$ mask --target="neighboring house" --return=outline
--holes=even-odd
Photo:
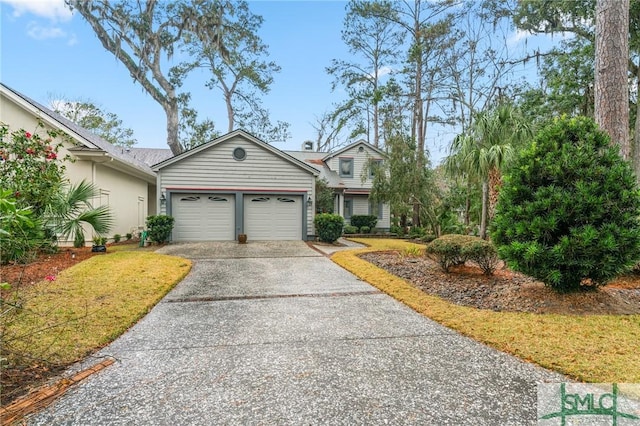
[[[241,130],[237,130],[159,163],[151,168],[157,172],[157,184],[160,196],[157,208],[160,213],[172,215],[175,219],[172,241],[193,241],[236,240],[240,234],[246,234],[249,240],[305,240],[314,234],[313,219],[315,208],[315,179],[319,172],[312,166],[303,162]],[[154,150],[135,150],[131,153],[143,161],[153,161],[154,156],[163,154]]]
[[[334,190],[335,196],[335,202],[334,211],[344,217],[348,224],[352,215],[374,215],[378,217],[377,229],[388,230],[390,226],[390,208],[388,203],[372,202],[369,197],[372,186],[372,171],[370,165],[383,162],[386,157],[384,152],[363,140],[360,140],[331,153],[313,151],[313,142],[304,142],[302,151],[286,151],[292,156],[316,168],[320,173],[320,178],[326,179],[328,186]]]
[[[108,205],[113,215],[114,223],[110,237],[117,233],[122,235],[144,229],[146,217],[156,213],[157,198],[156,193],[156,175],[147,164],[134,157],[123,148],[115,146],[24,95],[0,83],[0,122],[7,124],[11,132],[23,128],[33,133],[37,126],[37,119],[41,120],[46,129],[54,129],[63,131],[70,136],[72,142],[65,142],[59,154],[62,157],[68,154],[74,161],[65,163],[67,177],[70,182],[76,184],[83,180],[94,184],[100,192],[99,199],[94,199],[93,206]],[[90,242],[93,236],[87,233],[84,238]]]

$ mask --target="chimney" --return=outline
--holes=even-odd
[[[306,140],[308,141],[303,142],[302,147],[302,151],[313,151],[314,149],[314,144],[312,141]]]

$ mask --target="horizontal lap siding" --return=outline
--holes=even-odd
[[[307,193],[314,198],[315,182],[313,175],[269,151],[241,137],[237,137],[214,146],[161,169],[160,174],[160,185],[165,192],[166,188],[192,188],[196,189],[217,188],[229,188],[240,191],[247,189],[284,190],[293,190]],[[233,150],[238,147],[245,149],[247,157],[242,161],[233,160]],[[313,234],[313,219],[312,208],[308,208],[307,215],[307,221],[308,233]]]
[[[365,188],[370,189],[372,186],[372,182],[369,176],[369,170],[368,163],[370,159],[381,159],[379,154],[367,147],[365,149],[362,153],[358,152],[358,146],[356,146],[330,159],[329,164],[330,169],[335,170],[339,175],[340,171],[339,168],[340,158],[353,158],[354,162],[354,171],[353,178],[340,177],[347,188]],[[362,173],[364,169],[366,179],[363,183],[362,179]]]

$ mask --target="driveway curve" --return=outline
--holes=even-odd
[[[567,381],[564,377],[516,359],[464,337],[420,315],[357,278],[301,242],[253,242],[245,246],[229,243],[167,245],[162,251],[194,259],[192,272],[133,328],[96,355],[115,357],[116,364],[82,382],[45,410],[27,419],[30,425],[72,424],[83,425],[217,425],[222,424],[273,425],[352,425],[356,424],[477,425],[536,425],[536,383]]]

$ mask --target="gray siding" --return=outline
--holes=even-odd
[[[162,168],[159,173],[159,185],[163,193],[168,188],[190,190],[188,189],[205,190],[232,189],[236,192],[249,193],[253,191],[290,191],[307,193],[314,200],[315,181],[313,175],[307,171],[242,137],[237,137],[223,142]],[[313,221],[313,206],[307,207],[307,209],[307,226],[308,234],[314,234]],[[242,161],[238,161],[233,158],[233,150],[238,147],[243,148],[246,152],[246,158]],[[165,212],[164,204],[160,209]]]
[[[369,178],[369,171],[367,163],[368,163],[369,159],[381,159],[380,155],[366,146],[362,145],[358,145],[330,159],[328,165],[330,169],[340,173],[339,166],[340,158],[353,158],[354,162],[354,173],[352,178],[341,177],[341,179],[347,188],[365,188],[370,189],[372,186],[372,182]],[[360,153],[357,149],[361,146],[364,146],[364,152]],[[363,183],[362,179],[362,173],[364,169],[366,179]]]

